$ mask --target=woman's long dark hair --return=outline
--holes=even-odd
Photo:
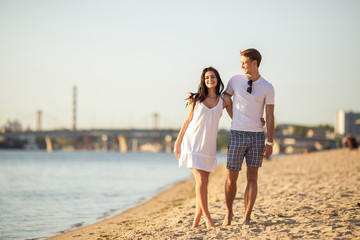
[[[216,94],[216,95],[220,95],[224,89],[224,85],[218,72],[216,69],[210,66],[211,67],[204,68],[201,75],[201,81],[199,85],[197,93],[190,93],[190,96],[186,99],[189,100],[190,98],[190,102],[194,102],[196,103],[198,101],[203,102],[207,96],[208,94],[208,88],[205,83],[205,74],[209,71],[211,71],[215,73],[217,79]]]

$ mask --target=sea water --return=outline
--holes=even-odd
[[[57,152],[49,153],[42,151],[2,151],[0,153],[0,239],[42,239],[59,234],[59,233],[97,222],[120,213],[125,210],[140,204],[150,199],[160,192],[170,187],[177,182],[192,177],[190,170],[183,168],[178,169],[177,160],[172,153],[130,153],[108,152]],[[225,162],[225,154],[218,154],[219,163]]]

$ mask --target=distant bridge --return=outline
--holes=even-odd
[[[45,138],[47,151],[52,151],[54,139],[65,138],[73,138],[77,139],[82,138],[86,138],[88,142],[91,139],[101,139],[103,150],[107,150],[109,141],[116,141],[117,145],[116,147],[119,151],[126,152],[131,147],[132,151],[138,151],[138,143],[142,141],[149,141],[161,143],[166,146],[164,150],[168,152],[171,151],[172,142],[175,141],[178,134],[178,130],[170,129],[100,129],[93,129],[89,130],[78,130],[74,131],[68,130],[35,131],[13,132],[0,133],[0,139],[25,139],[33,143],[37,137]]]
[[[135,152],[139,150],[139,144],[148,145],[144,147],[146,151],[162,151],[171,152],[175,140],[176,140],[179,130],[175,129],[92,129],[88,130],[78,130],[74,131],[70,130],[34,131],[0,133],[0,141],[4,139],[25,139],[29,142],[35,144],[35,139],[39,137],[45,139],[46,147],[48,151],[52,151],[54,140],[61,138],[70,138],[77,139],[78,142],[84,142],[79,149],[94,150],[93,147],[96,141],[101,143],[101,148],[103,151],[112,150],[116,150],[122,152],[132,151]],[[290,153],[295,152],[301,152],[328,149],[338,147],[336,141],[331,139],[317,138],[311,138],[295,136],[285,136],[279,135],[274,137],[275,146],[274,147],[274,153],[286,152]],[[218,137],[228,137],[230,132],[226,130],[219,130]]]
[[[178,134],[178,130],[170,129],[160,129],[162,130],[152,129],[91,129],[89,130],[78,130],[74,131],[70,130],[60,130],[38,131],[11,132],[0,133],[0,137],[9,137],[11,138],[23,136],[36,136],[43,137],[48,136],[53,138],[68,137],[88,136],[92,136],[97,137],[105,135],[111,136],[124,135],[136,137],[156,137],[169,135],[173,136]]]

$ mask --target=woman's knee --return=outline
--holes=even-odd
[[[197,183],[200,187],[203,186],[207,186],[208,182],[208,178],[209,176],[205,171],[201,170],[195,170],[196,174],[196,179]]]

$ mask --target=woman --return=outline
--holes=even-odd
[[[225,108],[232,119],[232,102],[229,96],[221,94],[224,88],[223,83],[217,70],[211,66],[203,70],[197,94],[191,94],[188,99],[189,107],[186,119],[178,135],[174,149],[174,154],[179,160],[179,167],[187,167],[191,169],[195,178],[196,184],[195,190],[196,194],[196,211],[193,224],[193,227],[198,227],[202,213],[204,215],[207,228],[215,227],[208,209],[207,190],[210,172],[214,172],[215,167],[217,162],[216,157],[216,143],[219,121],[222,115],[223,108]]]

